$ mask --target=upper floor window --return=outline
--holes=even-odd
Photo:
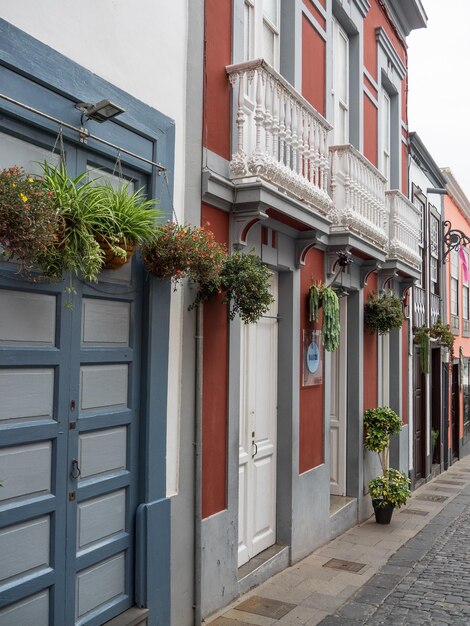
[[[390,97],[384,89],[382,92],[381,121],[381,169],[382,174],[387,178],[387,188],[390,188],[391,166],[391,106]]]
[[[415,206],[419,209],[421,217],[421,241],[419,242],[421,259],[421,269],[420,276],[418,280],[418,286],[424,288],[426,284],[426,247],[425,243],[426,239],[426,233],[425,228],[426,222],[425,217],[426,205],[424,201],[413,191],[413,202]]]
[[[470,305],[469,290],[469,286],[468,282],[465,282],[465,272],[462,272],[462,316],[464,320],[470,320]],[[469,253],[467,249],[463,247],[463,253],[465,257],[467,267],[469,267]]]
[[[258,58],[263,58],[273,67],[279,71],[279,36],[280,14],[280,4],[279,0],[245,0],[244,11],[244,56],[245,60],[252,60]]]
[[[430,270],[431,290],[433,294],[439,295],[440,292],[439,287],[439,222],[438,218],[431,214],[430,219]]]
[[[336,20],[333,20],[334,45],[333,54],[333,91],[334,113],[334,144],[345,144],[349,142],[349,37]]]
[[[459,252],[453,248],[450,253],[450,271],[451,277],[450,284],[451,290],[450,288],[451,303],[450,310],[452,316],[458,316],[459,312],[459,304],[458,300],[459,292]]]

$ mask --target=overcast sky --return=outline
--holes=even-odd
[[[409,72],[409,131],[416,131],[435,160],[440,167],[450,167],[466,194],[470,199],[470,28],[470,0],[422,0],[428,19],[428,27],[424,29],[413,31],[408,38]]]

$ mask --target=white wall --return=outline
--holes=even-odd
[[[183,203],[185,179],[185,106],[188,12],[188,0],[0,0],[0,17],[108,81],[175,120],[176,132],[174,184],[174,203],[179,222],[183,220]],[[177,458],[179,410],[181,346],[181,299],[179,292],[173,298],[170,337],[167,480],[168,493],[174,493],[177,488]]]

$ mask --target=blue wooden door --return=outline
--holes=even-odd
[[[0,476],[3,486],[0,493],[0,626],[31,624],[36,626],[99,625],[133,605],[134,575],[134,517],[138,499],[137,482],[139,431],[142,268],[138,258],[118,270],[104,270],[97,285],[85,284],[74,279],[73,307],[66,308],[65,282],[33,284],[22,279],[11,262],[0,264]],[[69,147],[67,157],[83,169],[86,159],[83,154]],[[143,181],[136,175],[136,185]]]

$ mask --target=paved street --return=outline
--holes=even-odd
[[[441,626],[451,624],[458,626],[470,625],[470,461],[462,460],[436,479],[417,490],[405,508],[395,512],[390,526],[377,525],[372,519],[346,533],[248,593],[209,621],[210,626],[274,626],[278,625],[333,626],[385,625],[394,626],[423,625]]]

